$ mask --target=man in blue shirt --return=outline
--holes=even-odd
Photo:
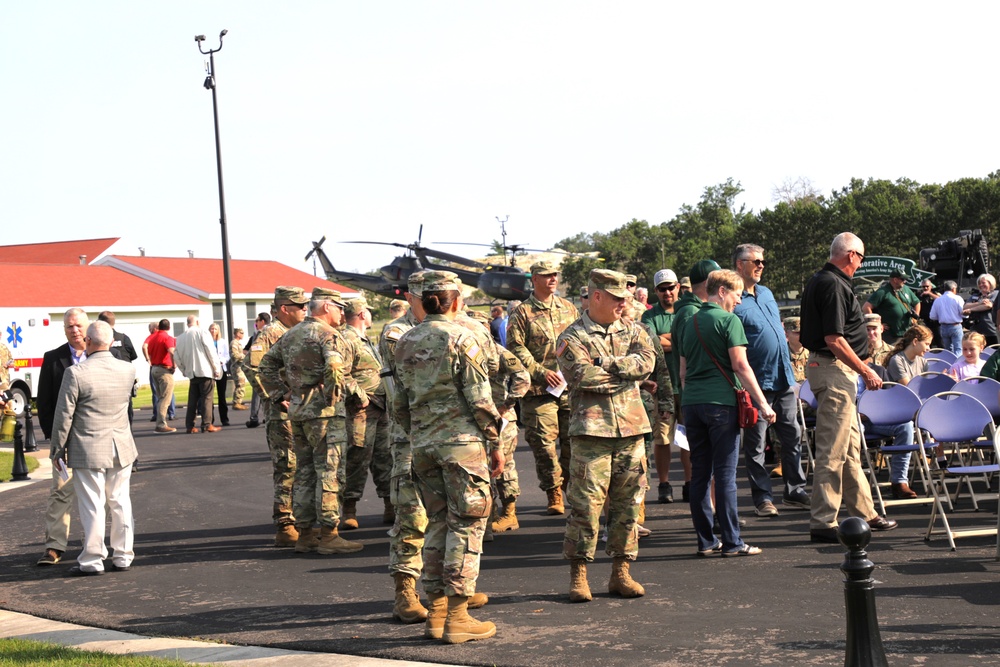
[[[744,244],[737,247],[733,255],[735,268],[745,282],[742,303],[736,306],[734,313],[743,324],[748,342],[747,359],[767,400],[778,417],[773,427],[781,446],[781,467],[784,484],[783,505],[799,509],[810,509],[810,498],[804,489],[806,482],[801,466],[801,435],[794,389],[794,374],[781,318],[772,292],[759,283],[766,263],[763,248],[752,244]],[[764,466],[767,422],[759,419],[755,426],[743,431],[744,454],[756,515],[765,517],[777,515],[769,475]]]

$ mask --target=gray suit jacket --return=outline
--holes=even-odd
[[[55,411],[51,441],[53,454],[67,456],[66,462],[70,468],[105,469],[113,468],[116,448],[121,466],[126,467],[137,459],[137,452],[128,419],[128,406],[135,375],[134,365],[115,358],[107,351],[97,351],[83,362],[65,370]]]

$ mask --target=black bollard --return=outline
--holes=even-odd
[[[838,530],[839,541],[850,550],[845,556],[841,569],[845,576],[844,582],[847,628],[845,667],[888,667],[879,629],[874,594],[874,583],[870,576],[875,566],[864,550],[871,540],[871,529],[865,520],[852,516],[841,523]]]
[[[19,423],[15,425],[14,448],[14,458],[12,470],[12,481],[22,481],[30,479],[28,475],[28,471],[24,454],[22,431],[22,427]]]
[[[25,429],[26,433],[24,451],[29,452],[34,452],[38,450],[38,448],[33,426],[31,408],[30,404],[26,406],[25,413]]]

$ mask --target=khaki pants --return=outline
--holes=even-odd
[[[71,521],[71,510],[76,499],[73,473],[73,469],[67,469],[70,477],[64,483],[53,465],[52,472],[52,482],[46,512],[45,549],[51,548],[63,552],[67,550]]]

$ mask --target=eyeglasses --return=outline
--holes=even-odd
[[[677,282],[672,284],[663,284],[656,287],[656,291],[662,293],[673,291],[677,286]]]
[[[83,340],[84,340],[85,343],[88,343],[92,341],[91,337],[87,336],[85,336]]]
[[[850,250],[849,252],[853,253],[859,258],[859,262],[863,263],[865,259],[865,255],[855,250]]]
[[[741,261],[752,262],[756,267],[764,268],[767,264],[766,260],[758,259],[742,258]]]

